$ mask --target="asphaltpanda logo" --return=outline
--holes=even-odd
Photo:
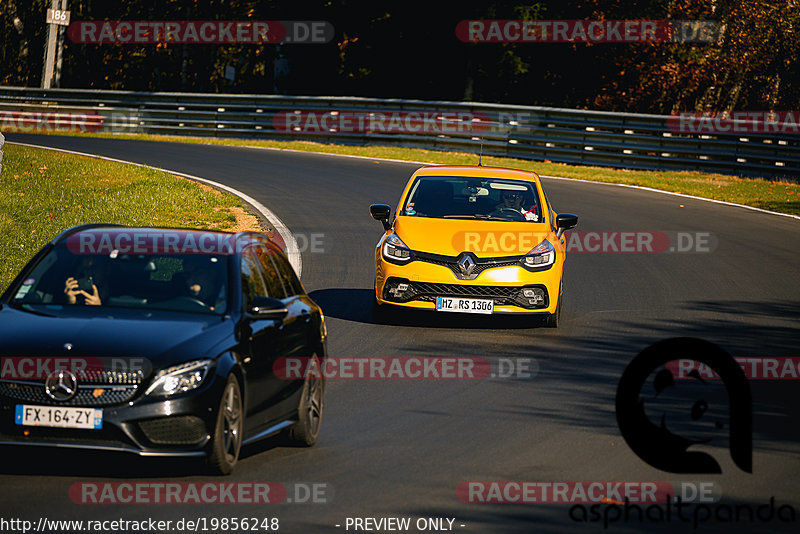
[[[645,349],[630,362],[619,381],[616,398],[616,415],[621,434],[633,451],[648,464],[663,471],[675,473],[710,474],[723,472],[718,461],[708,453],[690,449],[699,445],[719,445],[727,436],[731,458],[736,466],[748,473],[752,473],[752,399],[749,384],[743,370],[731,355],[713,343],[695,338],[672,338],[657,343]],[[720,377],[721,381],[706,381],[694,370],[687,379],[678,379],[665,364],[678,359],[690,359],[708,366]],[[722,390],[715,400],[710,400],[715,387]]]

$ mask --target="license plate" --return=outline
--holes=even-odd
[[[67,407],[39,406],[31,405],[16,405],[15,420],[16,425],[68,428],[91,429],[102,429],[102,409]]]
[[[493,300],[487,299],[472,299],[464,298],[436,297],[436,311],[442,311],[468,313],[490,314],[493,313]]]

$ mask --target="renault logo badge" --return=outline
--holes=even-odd
[[[466,276],[470,276],[474,269],[476,264],[472,257],[468,255],[463,255],[457,262],[459,266],[462,275]]]

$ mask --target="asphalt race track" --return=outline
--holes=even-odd
[[[569,519],[569,504],[481,504],[460,502],[455,491],[464,481],[712,481],[729,504],[791,504],[800,513],[800,407],[797,380],[753,381],[753,474],[746,473],[732,464],[725,431],[707,430],[714,440],[705,447],[722,466],[722,475],[679,475],[654,469],[636,456],[622,438],[615,419],[614,402],[618,380],[629,361],[650,343],[677,335],[711,340],[736,357],[797,357],[800,343],[800,220],[660,193],[585,182],[544,179],[549,198],[558,209],[580,215],[579,231],[710,232],[717,244],[710,253],[575,253],[567,259],[562,326],[554,331],[523,321],[445,318],[430,313],[406,318],[394,325],[375,325],[371,320],[372,255],[382,227],[368,215],[368,204],[381,202],[395,206],[407,178],[419,165],[283,151],[188,144],[10,134],[6,140],[64,148],[143,163],[204,177],[232,186],[266,204],[295,234],[323,234],[323,252],[304,251],[302,283],[327,314],[331,356],[480,356],[494,361],[530,359],[539,372],[530,378],[492,378],[477,380],[329,380],[320,442],[312,449],[288,448],[271,439],[247,450],[230,480],[326,483],[330,503],[263,506],[147,505],[75,505],[67,492],[76,481],[203,481],[188,461],[141,459],[125,455],[5,450],[0,475],[0,516],[30,519],[126,519],[200,517],[279,517],[282,532],[344,532],[347,517],[455,517],[453,529],[465,532],[601,532],[603,523],[582,524]],[[701,525],[696,532],[740,531],[797,532],[797,524],[773,523]],[[611,524],[609,532],[691,530],[690,523],[642,524],[637,522]]]

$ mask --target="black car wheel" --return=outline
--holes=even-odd
[[[212,470],[219,474],[229,474],[233,469],[238,459],[242,441],[243,419],[242,401],[239,384],[235,376],[231,374],[228,378],[221,400],[208,459],[208,463]]]
[[[306,375],[298,409],[298,422],[291,427],[288,434],[289,439],[296,444],[307,446],[315,445],[320,432],[324,400],[324,378],[321,371],[318,357],[314,355]]]
[[[379,305],[375,297],[373,297],[373,324],[393,324],[400,319],[400,312],[403,311],[399,307],[388,304]]]
[[[383,324],[387,322],[387,313],[386,307],[378,304],[376,299],[373,297],[373,304],[372,308],[373,312],[373,324]]]
[[[551,328],[558,328],[560,321],[560,317],[562,309],[562,302],[563,288],[564,287],[560,286],[559,291],[559,295],[557,305],[555,312],[546,317],[544,321],[544,326]]]

